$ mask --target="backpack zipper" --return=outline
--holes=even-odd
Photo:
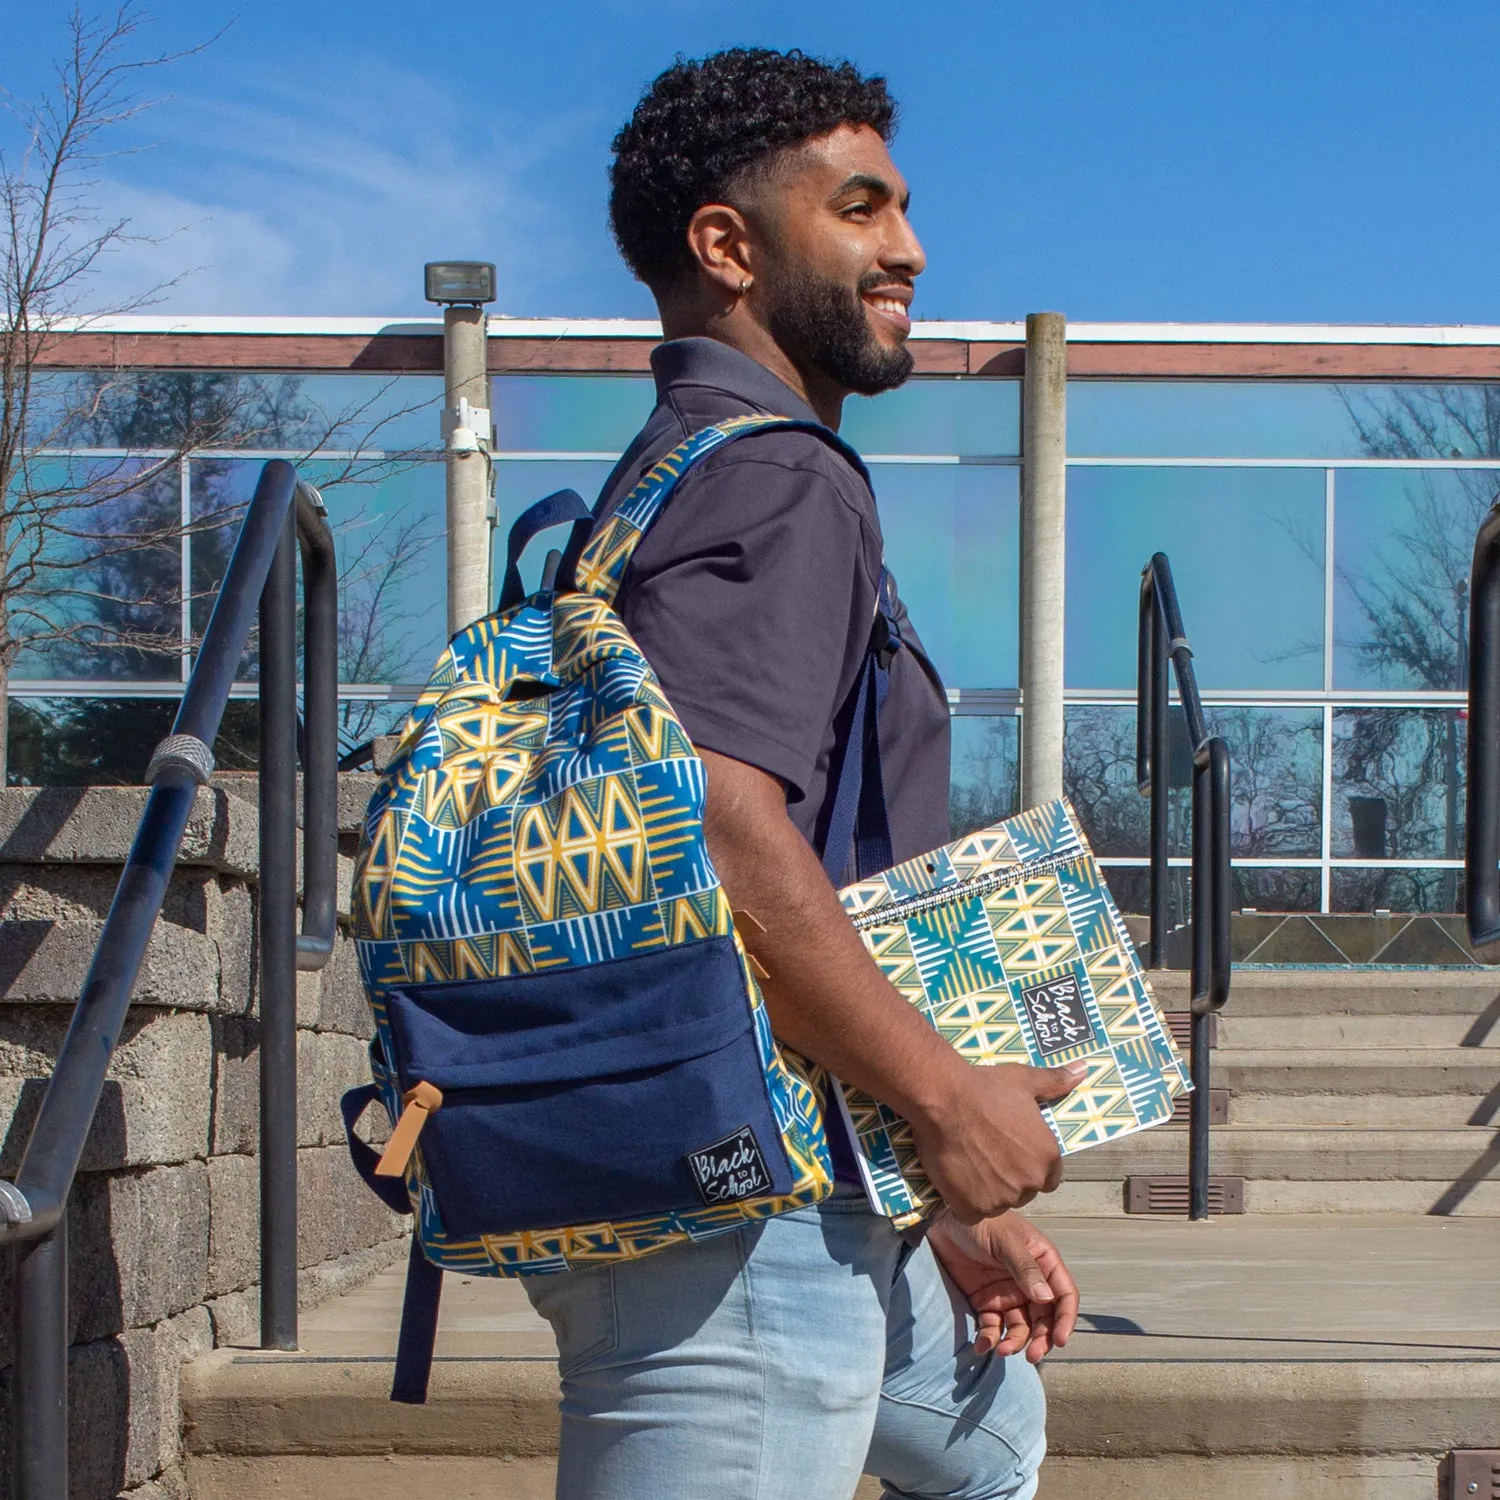
[[[1059,854],[1043,859],[1005,867],[976,876],[955,884],[920,893],[855,915],[850,919],[856,931],[862,931],[872,927],[894,925],[910,917],[942,906],[957,898],[981,896],[1026,880],[1053,873],[1066,866],[1079,863],[1085,856],[1082,850],[1067,854]]]

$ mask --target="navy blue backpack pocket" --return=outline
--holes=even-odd
[[[558,972],[391,988],[385,999],[401,1092],[423,1081],[442,1091],[442,1104],[427,1120],[419,1140],[424,1166],[441,1208],[446,1233],[454,1238],[636,1218],[792,1192],[794,1179],[770,1105],[740,959],[730,935]]]

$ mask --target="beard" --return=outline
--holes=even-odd
[[[904,343],[893,348],[883,345],[870,326],[861,293],[891,284],[892,277],[872,272],[861,277],[855,289],[802,268],[776,280],[766,326],[778,344],[797,362],[810,364],[844,389],[869,397],[901,385],[913,371],[914,357]]]

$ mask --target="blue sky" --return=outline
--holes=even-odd
[[[116,255],[92,295],[102,307],[180,273],[161,305],[174,313],[420,315],[421,262],[446,255],[493,259],[501,266],[498,311],[521,316],[651,316],[651,302],[617,262],[604,222],[607,144],[646,81],[673,58],[733,44],[794,45],[886,73],[904,111],[895,153],[914,190],[914,218],[930,256],[915,310],[923,318],[1008,319],[1052,307],[1075,319],[1500,323],[1500,174],[1495,157],[1500,11],[1494,0],[1316,0],[1228,3],[930,0],[902,7],[810,0],[727,7],[675,0],[584,0],[578,4],[436,6],[348,0],[155,0],[141,46],[171,51],[232,25],[206,52],[174,64],[152,87],[169,97],[121,140],[153,148],[109,159],[93,192],[99,206],[158,240]],[[58,0],[0,0],[0,84],[23,98],[43,86],[67,7]]]

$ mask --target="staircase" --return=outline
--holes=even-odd
[[[1465,1216],[1500,1216],[1500,976],[1491,970],[1453,969],[1248,969],[1235,971],[1232,1003],[1218,1018],[1212,1087],[1228,1091],[1228,1121],[1212,1131],[1212,1172],[1244,1178],[1244,1210],[1250,1214],[1396,1213]],[[1094,1149],[1070,1161],[1064,1186],[1047,1203],[1046,1214],[1111,1216],[1122,1212],[1125,1179],[1186,1172],[1185,1131],[1170,1126]],[[1187,1007],[1187,977],[1178,970],[1151,976],[1160,1002],[1169,1012]]]
[[[1213,1086],[1229,1089],[1229,1123],[1214,1130],[1214,1173],[1244,1173],[1246,1214],[1192,1225],[1181,1218],[1126,1216],[1121,1205],[1128,1175],[1185,1171],[1186,1131],[1172,1126],[1077,1157],[1060,1192],[1032,1208],[1061,1245],[1084,1291],[1085,1318],[1070,1346],[1047,1362],[1051,1448],[1040,1499],[1183,1500],[1222,1493],[1257,1500],[1429,1500],[1446,1450],[1500,1445],[1500,1158],[1494,1121],[1500,1112],[1500,976],[1485,971],[1266,970],[1237,972],[1232,1004],[1220,1019]],[[249,1500],[273,1489],[331,1500],[384,1500],[426,1488],[458,1500],[540,1500],[551,1495],[557,1429],[551,1335],[515,1284],[449,1277],[432,1397],[425,1409],[387,1403],[402,1273],[401,1267],[303,1317],[303,1350],[291,1356],[222,1348],[190,1365],[182,1379],[187,1471],[194,1500]],[[1169,972],[1158,987],[1168,1007],[1186,1005],[1185,976]],[[867,1478],[858,1500],[879,1495]]]

